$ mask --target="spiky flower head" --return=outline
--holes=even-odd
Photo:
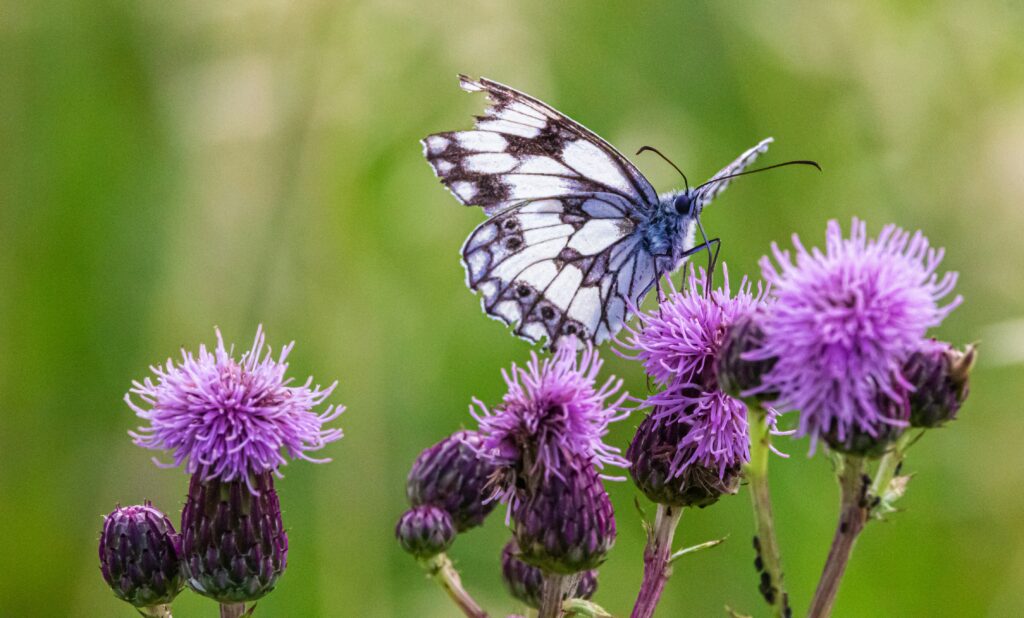
[[[456,534],[456,529],[449,513],[438,507],[430,505],[420,505],[410,509],[401,516],[396,526],[396,537],[405,551],[419,558],[429,558],[447,550],[454,541]]]
[[[666,298],[657,307],[648,312],[634,310],[638,317],[639,327],[625,327],[625,336],[620,342],[620,355],[642,363],[647,374],[660,386],[676,383],[697,384],[708,390],[718,387],[714,365],[730,325],[740,317],[749,314],[762,304],[763,290],[759,285],[756,291],[746,277],[742,278],[736,295],[731,294],[727,267],[723,265],[724,282],[721,288],[710,289],[706,271],[690,268],[686,287],[678,292],[672,287]]]
[[[183,567],[189,587],[198,593],[222,603],[241,603],[259,599],[274,589],[287,564],[288,540],[284,529],[279,502],[271,473],[265,472],[254,477],[251,487],[239,480],[225,482],[215,478],[204,482],[198,474],[191,477],[189,492],[182,514],[182,531]]]
[[[708,467],[696,461],[694,447],[700,442],[693,439],[694,425],[687,422],[663,422],[651,413],[641,422],[627,451],[627,457],[631,463],[629,473],[637,487],[652,501],[659,504],[684,507],[689,506],[704,507],[714,503],[724,494],[737,493],[740,477],[741,458],[725,469]]]
[[[181,570],[181,541],[169,519],[148,501],[143,505],[119,507],[105,517],[99,545],[99,557],[102,576],[117,597],[137,607],[150,607],[170,603],[183,588],[184,582]]]
[[[762,306],[763,290],[743,278],[735,295],[731,295],[727,268],[723,266],[724,279],[722,288],[711,289],[705,272],[691,268],[687,288],[683,291],[672,290],[655,310],[639,313],[640,327],[628,330],[627,338],[619,344],[625,350],[622,355],[642,362],[649,376],[663,388],[640,403],[653,410],[647,430],[653,433],[655,425],[662,426],[658,436],[638,434],[634,440],[632,460],[634,464],[647,458],[667,456],[663,449],[675,446],[666,461],[666,480],[682,481],[690,465],[700,466],[704,471],[715,472],[722,487],[729,487],[735,469],[749,459],[749,443],[745,404],[721,391],[715,365],[731,326]],[[641,444],[652,446],[658,442],[659,454],[641,453]],[[673,446],[661,441],[670,436],[679,439]]]
[[[320,414],[313,412],[332,392],[337,383],[324,388],[312,385],[312,377],[297,387],[284,375],[288,367],[286,360],[295,342],[284,347],[277,359],[273,358],[260,326],[252,347],[237,360],[232,357],[233,348],[226,348],[218,328],[216,348],[211,352],[202,344],[197,355],[184,350],[178,364],[168,359],[165,365],[150,367],[156,379],[148,378],[141,382],[135,381],[125,400],[135,413],[150,424],[130,433],[136,444],[144,448],[172,451],[173,463],[205,481],[215,479],[225,482],[241,479],[247,482],[255,475],[276,470],[287,463],[285,455],[319,463],[330,460],[313,458],[306,454],[342,437],[341,429],[325,429],[322,425],[340,416],[344,406],[329,406]],[[139,397],[141,404],[132,401],[132,392]]]
[[[958,296],[943,307],[938,303],[954,289],[956,273],[936,274],[944,252],[932,247],[920,231],[912,234],[890,224],[875,238],[868,238],[865,223],[854,218],[849,238],[844,238],[838,222],[828,222],[825,251],[805,248],[794,234],[795,257],[773,244],[774,263],[768,256],[761,259],[762,277],[770,284],[775,300],[766,309],[763,346],[745,356],[751,360],[777,359],[773,367],[764,376],[763,389],[780,393],[772,403],[781,410],[800,410],[799,435],[830,436],[842,443],[855,433],[876,437],[885,425],[906,425],[900,414],[886,413],[887,406],[879,406],[879,397],[899,403],[909,386],[901,372],[902,365],[923,339],[927,330],[939,324],[962,299]]]
[[[515,504],[512,515],[513,531],[524,561],[549,572],[571,574],[595,568],[604,561],[614,542],[616,531],[613,508],[596,469],[585,459],[570,460]]]
[[[511,539],[503,548],[501,558],[503,580],[511,595],[531,608],[538,609],[541,602],[544,574],[540,569],[529,564],[520,559],[520,551],[515,539]],[[597,570],[589,570],[582,573],[574,588],[564,593],[563,600],[573,598],[590,599],[597,590]]]
[[[488,484],[495,472],[496,467],[491,460],[479,454],[482,439],[476,431],[463,431],[456,432],[421,452],[409,472],[406,489],[409,502],[412,506],[433,505],[446,511],[451,517],[457,531],[461,532],[480,525],[495,507],[498,502],[488,499],[490,495]]]
[[[914,352],[903,366],[903,375],[915,389],[909,394],[910,412],[910,424],[915,427],[933,428],[953,420],[969,393],[969,376],[976,358],[976,348],[970,345],[963,351],[957,350],[947,343],[930,339],[922,342],[920,349]]]
[[[602,362],[594,348],[585,348],[577,359],[575,341],[569,341],[567,345],[561,345],[551,357],[541,360],[534,353],[524,369],[513,364],[510,372],[502,372],[509,389],[501,404],[490,411],[477,399],[471,412],[478,422],[482,441],[480,453],[509,473],[500,492],[504,499],[511,499],[516,489],[545,482],[564,468],[582,461],[600,468],[609,465],[624,467],[626,463],[619,449],[603,442],[609,424],[629,416],[621,407],[626,394],[616,395],[622,382],[611,376],[599,387],[596,381]]]

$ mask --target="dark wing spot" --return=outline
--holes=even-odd
[[[540,315],[544,320],[549,321],[556,317],[556,313],[554,309],[549,306],[545,306],[540,309]]]
[[[517,288],[516,293],[521,298],[526,298],[531,295],[531,291],[530,287],[524,284],[520,284]]]
[[[514,217],[510,217],[503,223],[504,229],[509,231],[514,230],[518,227],[518,222]]]
[[[506,240],[506,247],[510,250],[514,251],[518,249],[522,246],[523,242],[522,238],[516,236],[512,236]]]

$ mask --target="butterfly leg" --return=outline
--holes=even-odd
[[[704,250],[708,250],[708,261],[707,280],[705,288],[705,294],[710,294],[712,280],[715,266],[716,266],[721,244],[720,238],[705,239],[705,242],[684,252],[681,256],[685,259],[692,255]],[[685,286],[685,280],[686,272],[684,268],[683,277],[683,283]],[[712,245],[715,247],[712,252]]]

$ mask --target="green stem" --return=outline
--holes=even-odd
[[[152,606],[137,608],[139,614],[148,618],[172,618],[171,605],[169,604],[163,604]]]
[[[421,564],[431,577],[439,584],[467,618],[487,618],[487,614],[462,586],[461,579],[458,572],[448,556],[443,552],[433,557],[422,560]]]
[[[754,545],[757,552],[756,564],[761,574],[760,590],[765,599],[772,608],[772,616],[779,618],[789,616],[788,596],[785,590],[780,550],[775,531],[768,480],[768,466],[771,442],[771,435],[766,412],[748,403],[748,424],[751,443],[749,463],[744,466],[744,474],[747,479],[755,518],[756,534],[754,538]]]
[[[244,603],[220,603],[220,618],[239,618],[245,614],[246,608]]]
[[[541,602],[539,609],[539,618],[559,618],[562,614],[562,605],[568,591],[574,589],[579,578],[579,574],[567,575],[545,572],[543,583]]]
[[[837,592],[855,543],[867,520],[869,509],[867,495],[869,479],[865,476],[865,462],[862,456],[844,455],[842,459],[842,468],[838,471],[841,494],[840,516],[830,551],[808,613],[808,618],[825,618],[831,614]]]
[[[896,442],[881,458],[870,490],[871,497],[879,497],[884,496],[891,482],[896,475],[899,467],[903,460],[907,448],[913,441],[910,431],[905,431]]]

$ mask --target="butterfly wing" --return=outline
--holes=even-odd
[[[649,210],[657,204],[657,194],[641,173],[616,149],[588,129],[535,98],[504,85],[484,78],[476,80],[460,75],[460,87],[469,92],[484,91],[491,102],[484,115],[476,117],[475,130],[433,134],[422,140],[425,156],[442,182],[462,204],[482,206],[487,214],[492,215],[525,200],[579,197],[594,194],[611,194],[620,197],[638,210]]]
[[[695,202],[701,210],[726,188],[732,179],[718,180],[741,172],[756,160],[758,156],[765,153],[770,145],[774,140],[770,137],[763,140],[743,153],[731,163],[717,173],[696,192]]]
[[[615,335],[622,328],[630,301],[636,302],[651,286],[656,277],[654,259],[643,247],[642,236],[635,232],[641,221],[634,213],[635,206],[617,193],[602,193],[532,200],[510,206],[478,226],[467,240],[462,250],[468,287],[482,294],[481,305],[487,314],[514,327],[514,333],[534,343],[546,338],[553,346],[563,335],[599,344]]]

